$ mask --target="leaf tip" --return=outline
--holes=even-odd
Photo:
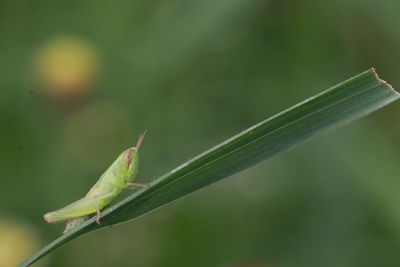
[[[370,70],[374,75],[376,79],[380,82],[384,84],[391,89],[393,93],[400,96],[400,94],[396,89],[395,90],[393,86],[386,81],[380,78],[374,67],[371,67]]]

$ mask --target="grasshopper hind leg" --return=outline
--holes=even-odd
[[[99,226],[100,224],[100,217],[101,215],[99,207],[97,201],[95,201],[96,213],[96,222]]]
[[[73,218],[67,220],[67,223],[65,228],[63,232],[63,234],[64,234],[70,231],[84,222],[89,219],[90,216],[83,216],[79,217]]]
[[[84,216],[68,219],[67,222],[66,226],[63,232],[63,234],[64,234],[70,231],[84,222],[90,218],[89,214],[88,216]],[[94,201],[96,209],[96,222],[99,226],[100,224],[100,210],[97,201]]]

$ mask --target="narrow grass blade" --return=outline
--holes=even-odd
[[[344,124],[366,115],[398,99],[399,95],[391,86],[377,76],[374,69],[371,69],[320,93],[274,116],[251,127],[192,159],[154,181],[149,188],[137,192],[102,212],[101,225],[97,225],[94,217],[82,225],[57,239],[39,251],[20,266],[27,266],[48,254],[64,244],[85,233],[104,227],[129,221],[170,202],[201,188],[256,164],[264,160],[278,155],[327,130]]]

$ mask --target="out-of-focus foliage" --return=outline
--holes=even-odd
[[[141,130],[149,129],[141,155],[140,182],[147,182],[207,148],[251,125],[319,91],[372,66],[376,67],[383,78],[398,86],[398,61],[400,50],[399,16],[400,2],[394,0],[284,1],[235,0],[99,1],[8,1],[0,2],[0,181],[1,219],[16,217],[28,224],[33,239],[38,235],[43,242],[54,239],[62,231],[63,225],[46,225],[41,218],[45,212],[58,208],[83,196],[120,151],[132,144]],[[397,193],[400,188],[396,164],[400,161],[399,145],[400,127],[396,122],[400,107],[396,104],[362,121],[323,137],[283,156],[258,166],[160,209],[132,223],[84,236],[49,257],[50,266],[378,266],[400,266],[400,213]]]

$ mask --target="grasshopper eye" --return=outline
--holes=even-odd
[[[125,151],[124,160],[128,165],[130,165],[132,161],[133,157],[133,155],[135,148],[131,147],[133,148],[130,148]]]

